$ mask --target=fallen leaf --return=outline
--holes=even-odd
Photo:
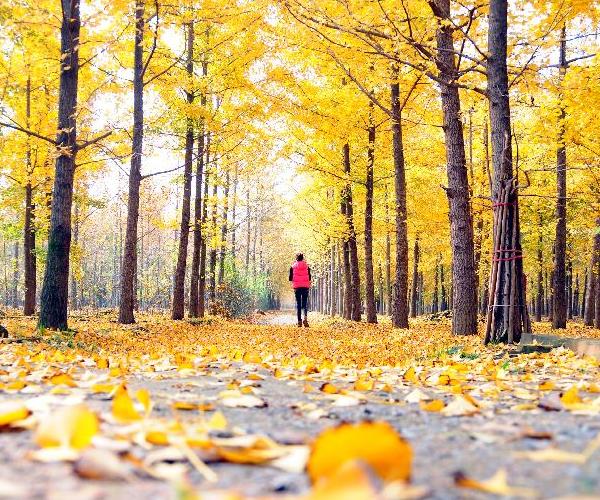
[[[417,388],[416,388],[407,395],[406,395],[404,399],[406,402],[413,403],[418,403],[422,401],[427,401],[432,399],[432,397],[427,394],[419,389]]]
[[[121,384],[113,396],[112,405],[112,415],[117,421],[125,423],[140,420],[142,417],[135,408],[134,403],[129,394],[125,384]]]
[[[89,446],[94,436],[98,433],[99,427],[98,419],[94,413],[84,406],[80,406],[66,407],[59,409],[41,421],[35,433],[35,440],[38,445],[43,448],[57,447],[70,448],[76,450],[80,450]]]
[[[17,401],[6,401],[0,403],[0,427],[7,426],[22,420],[26,419],[32,412],[22,403]]]
[[[490,478],[484,481],[479,481],[470,478],[460,471],[455,473],[454,478],[455,483],[458,487],[472,489],[498,495],[526,498],[532,498],[540,496],[535,490],[529,488],[509,486],[507,482],[507,475],[506,470],[500,469]]]
[[[446,416],[467,416],[472,415],[479,412],[479,408],[476,406],[463,395],[457,395],[446,407],[441,410],[441,413]]]
[[[327,429],[319,435],[313,444],[307,468],[309,476],[313,482],[325,477],[329,477],[335,474],[338,469],[347,462],[354,460],[361,460],[373,468],[382,479],[387,481],[398,480],[408,480],[411,474],[412,450],[409,444],[386,422],[363,422],[355,424],[344,424]]]
[[[445,406],[445,404],[443,400],[437,399],[429,402],[421,401],[420,404],[420,408],[423,410],[431,412],[440,412]]]
[[[94,449],[85,450],[78,459],[74,462],[73,467],[74,472],[80,477],[85,479],[119,481],[127,481],[133,479],[133,470],[130,464],[121,460],[115,453],[106,450]]]
[[[221,404],[227,407],[250,408],[263,408],[268,406],[265,401],[255,396],[240,393],[238,396],[230,396],[226,397],[221,400]]]

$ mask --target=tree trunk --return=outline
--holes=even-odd
[[[418,292],[419,270],[419,260],[420,256],[419,243],[419,237],[417,236],[415,240],[413,258],[413,272],[411,292],[410,317],[416,317],[418,312],[418,299],[419,301]]]
[[[567,280],[567,288],[566,292],[567,298],[567,319],[572,321],[573,317],[573,284],[572,267],[572,263],[569,259],[567,266],[567,272],[566,276]]]
[[[441,292],[440,311],[444,311],[448,310],[448,300],[446,290],[446,286],[444,268],[444,264],[440,261],[440,284]]]
[[[190,282],[189,317],[198,317],[199,313],[199,288],[200,258],[202,242],[202,186],[204,171],[204,132],[202,127],[198,137],[195,190],[194,213],[193,247]]]
[[[469,198],[470,194],[464,142],[459,91],[453,83],[458,79],[453,42],[453,29],[450,17],[450,0],[431,0],[429,4],[440,22],[436,33],[437,49],[435,62],[442,80],[441,93],[446,151],[448,186],[446,193],[448,197],[452,254],[452,332],[456,335],[466,335],[477,334],[477,281],[476,277],[472,218]]]
[[[188,116],[186,120],[186,135],[184,169],[184,181],[180,230],[180,236],[178,254],[174,283],[172,312],[171,316],[173,320],[178,320],[183,319],[184,315],[185,297],[185,281],[188,247],[190,227],[191,185],[194,138],[194,128],[193,119]],[[193,57],[194,37],[193,20],[187,23],[187,52],[186,71],[189,79],[193,79]],[[188,105],[192,104],[194,97],[194,91],[186,91],[186,98]]]
[[[46,266],[41,295],[39,326],[43,328],[60,329],[67,329],[69,259],[71,236],[71,214],[76,152],[77,154],[76,131],[78,76],[79,71],[80,17],[80,4],[78,0],[61,0],[63,16],[61,22],[61,64],[60,71],[57,148],[59,153],[56,157],[54,186],[52,200]]]
[[[556,183],[557,188],[556,217],[555,248],[553,292],[553,318],[552,325],[553,329],[566,329],[567,313],[566,278],[566,255],[567,221],[566,199],[567,193],[567,160],[565,140],[565,125],[566,113],[561,91],[559,96],[560,106],[558,123]],[[566,29],[564,24],[561,32],[559,66],[560,76],[559,87],[561,84],[567,71],[566,38]]]
[[[36,256],[35,205],[33,202],[33,190],[30,177],[28,177],[25,189],[25,211],[23,247],[24,249],[24,300],[23,315],[30,316],[35,313],[37,280],[36,277],[36,269],[37,265]],[[30,129],[31,103],[31,79],[28,75],[26,91],[26,127]],[[28,175],[32,175],[34,167],[32,165],[30,137],[27,137],[26,162],[26,166]]]
[[[35,206],[32,200],[32,187],[31,182],[27,182],[25,189],[25,212],[24,235],[24,284],[25,292],[23,312],[25,316],[30,316],[35,313],[36,295],[36,245],[35,241],[36,237],[35,224]]]
[[[128,206],[124,249],[121,270],[121,286],[119,316],[119,323],[130,324],[135,322],[134,313],[136,301],[137,247],[139,209],[140,201],[141,167],[142,163],[144,123],[143,104],[143,91],[144,87],[143,78],[144,69],[143,52],[143,44],[145,25],[144,0],[136,0],[135,21],[135,27],[133,95],[134,104],[133,115],[132,154],[130,165],[128,193]]]
[[[233,182],[232,205],[232,211],[231,234],[231,254],[232,266],[235,271],[236,268],[236,249],[237,241],[236,243],[237,205],[237,191],[238,187],[239,167],[236,162]]]
[[[353,205],[352,188],[348,180],[343,197],[345,202],[345,211],[348,235],[347,236],[347,244],[350,268],[350,300],[351,306],[350,319],[357,321],[361,320],[362,305],[360,295],[360,276],[358,256],[357,242],[353,216]],[[348,177],[351,170],[349,145],[347,142],[343,148],[344,171]]]
[[[536,322],[540,322],[542,317],[543,284],[543,234],[542,236],[543,220],[541,214],[539,216],[538,230],[539,232],[538,236],[537,261],[538,266],[537,279],[537,290],[535,318]]]
[[[589,273],[587,288],[585,308],[584,321],[585,325],[593,327],[596,308],[595,304],[596,302],[597,288],[599,287],[598,280],[598,270],[600,266],[600,217],[596,219],[596,230],[594,238]]]
[[[375,300],[375,290],[373,260],[373,207],[374,185],[374,164],[375,142],[375,127],[372,116],[374,104],[370,101],[370,119],[371,123],[368,130],[368,143],[367,160],[366,183],[365,218],[365,231],[364,236],[365,240],[365,281],[366,319],[368,323],[377,323],[377,314]]]
[[[384,311],[388,316],[391,312],[392,300],[391,273],[391,237],[389,229],[390,225],[388,195],[387,183],[385,192],[386,198],[385,208],[386,228],[385,255],[385,291],[384,298],[385,306]]]
[[[224,280],[225,268],[225,262],[227,251],[228,223],[229,200],[230,180],[230,173],[227,167],[224,191],[223,218],[221,228],[220,248],[219,255],[219,264],[218,283],[222,284]]]
[[[491,0],[489,8],[488,55],[487,63],[489,108],[491,132],[492,162],[494,173],[493,198],[494,210],[492,269],[490,276],[490,304],[486,326],[485,342],[516,343],[520,341],[522,330],[529,330],[524,283],[518,204],[518,192],[513,172],[510,110],[507,65],[507,0]]]
[[[581,318],[585,317],[586,304],[588,285],[588,272],[586,268],[584,271],[584,278],[583,287],[581,291],[581,296],[580,313],[579,313]]]
[[[203,317],[205,313],[206,274],[207,247],[206,240],[206,231],[203,229],[200,253],[199,291],[198,292],[198,313],[199,317]],[[207,136],[206,155],[206,174],[204,184],[202,211],[202,227],[205,228],[208,214],[207,210],[210,178],[209,162],[210,158],[210,132]]]
[[[218,194],[217,171],[217,166],[215,162],[213,173],[214,178],[213,183],[211,215],[211,230],[210,235],[213,242],[211,243],[209,255],[209,293],[210,309],[214,309],[214,305],[216,300],[216,270],[217,250],[215,245],[215,241],[217,233],[217,202]]]
[[[392,124],[392,132],[394,167],[395,205],[396,245],[396,265],[393,289],[392,318],[392,325],[396,328],[408,328],[408,257],[407,216],[405,165],[401,120],[400,90],[398,80],[398,68],[394,67],[393,81],[390,86],[391,96]]]
[[[75,270],[71,268],[71,276],[70,305],[71,309],[75,310],[79,309],[78,298],[78,291],[77,280],[75,276]],[[73,218],[72,222],[73,232],[73,243],[75,248],[78,249],[79,239],[79,204],[75,201],[73,209]],[[78,264],[81,265],[81,262]]]
[[[437,259],[435,264],[434,279],[434,287],[432,301],[432,308],[431,312],[434,314],[438,313],[439,309],[438,287],[439,279],[439,264]]]

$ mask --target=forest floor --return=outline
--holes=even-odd
[[[410,331],[393,330],[389,324],[373,326],[311,316],[311,329],[297,328],[291,314],[258,315],[254,323],[214,319],[175,322],[158,315],[140,315],[137,325],[126,327],[115,324],[113,313],[73,316],[69,333],[36,332],[34,321],[17,316],[3,320],[12,336],[0,349],[0,498],[227,498],[291,496],[306,499],[430,498],[485,498],[495,495],[530,498],[600,498],[600,370],[598,360],[561,348],[526,355],[505,346],[484,347],[479,337],[453,337],[446,322],[415,321]]]

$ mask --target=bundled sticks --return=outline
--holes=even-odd
[[[519,342],[523,331],[530,331],[531,327],[526,305],[525,288],[525,277],[523,273],[522,255],[517,197],[518,196],[516,179],[512,178],[500,181],[494,197],[493,243],[492,264],[489,286],[489,303],[486,326],[485,343],[495,342],[514,343]]]

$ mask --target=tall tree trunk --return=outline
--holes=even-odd
[[[232,205],[232,211],[231,234],[231,254],[232,266],[235,271],[236,268],[236,234],[237,226],[236,228],[237,220],[237,191],[238,187],[239,167],[236,162],[233,182]]]
[[[439,294],[438,290],[439,276],[439,264],[436,258],[434,277],[434,286],[432,302],[432,308],[431,312],[434,314],[439,312]]]
[[[418,292],[419,270],[419,260],[420,256],[419,243],[419,236],[417,235],[414,246],[413,259],[413,272],[411,292],[410,317],[416,317],[418,312]]]
[[[52,200],[46,267],[41,294],[39,326],[54,329],[67,329],[69,261],[71,234],[71,214],[76,155],[77,151],[77,133],[76,129],[80,31],[80,0],[61,0],[63,16],[61,22],[61,59],[59,91],[58,128],[57,142],[58,152],[55,167],[55,176]]]
[[[507,65],[507,0],[491,0],[489,8],[488,55],[487,64],[489,109],[491,130],[492,160],[494,175],[493,195],[494,213],[494,231],[492,260],[493,264],[490,279],[490,305],[486,326],[485,343],[494,342],[514,343],[519,342],[523,330],[531,330],[528,320],[525,294],[518,204],[518,192],[513,172],[510,110]]]
[[[566,206],[567,186],[567,158],[565,140],[565,126],[566,112],[561,90],[559,97],[560,105],[558,122],[556,183],[557,189],[555,247],[553,294],[553,315],[552,328],[557,329],[566,329],[567,313],[566,278],[566,250],[567,228],[567,210]],[[567,68],[566,39],[566,28],[564,24],[561,31],[559,58],[560,86],[565,76]]]
[[[35,205],[32,199],[32,186],[29,180],[25,187],[25,212],[24,235],[24,291],[25,295],[23,312],[25,316],[30,316],[35,313],[36,295],[36,246],[35,215]]]
[[[249,185],[248,186],[246,194],[246,249],[245,262],[246,272],[249,273],[250,261],[251,223],[251,217],[250,194],[250,180],[248,180]]]
[[[171,317],[175,320],[183,319],[184,315],[185,297],[185,281],[188,247],[190,227],[191,185],[194,138],[194,128],[193,119],[188,116],[186,120],[186,134],[184,168],[184,184],[183,191],[179,246],[174,285],[172,311]],[[191,20],[187,25],[187,51],[186,70],[190,82],[193,77],[194,24]],[[192,104],[194,98],[194,94],[193,90],[186,90],[186,98],[188,105]]]
[[[587,269],[584,269],[584,278],[583,287],[581,291],[581,295],[580,314],[579,312],[580,317],[584,318],[585,316],[586,305],[588,285],[588,273]]]
[[[593,327],[596,308],[595,303],[596,301],[597,289],[599,285],[598,280],[598,270],[600,266],[600,217],[596,219],[596,229],[594,238],[590,265],[589,269],[586,298],[584,320],[585,325]]]
[[[189,310],[188,317],[198,317],[199,313],[199,288],[200,258],[202,242],[202,188],[204,165],[204,132],[202,127],[198,137],[195,188],[194,213],[193,250],[192,258],[190,284]],[[204,203],[207,203],[205,198]]]
[[[204,157],[205,139],[204,120],[201,120],[197,146],[196,170],[195,189],[194,212],[193,249],[190,281],[189,312],[190,317],[199,317],[199,288],[200,262],[202,242],[203,238],[202,233],[202,205],[206,203],[206,198],[202,199],[202,186],[204,171]],[[202,62],[202,75],[206,76],[208,72],[208,63],[205,58]],[[201,106],[206,107],[206,94],[201,94]]]
[[[385,215],[386,229],[385,252],[385,290],[384,299],[385,305],[384,312],[389,315],[391,313],[392,299],[391,274],[391,237],[389,228],[390,226],[389,207],[388,200],[388,189],[386,183],[385,194]]]
[[[342,245],[343,275],[344,284],[343,291],[343,317],[349,321],[352,317],[352,283],[350,267],[350,251],[347,238],[344,238]],[[345,220],[347,220],[346,188],[345,187],[342,194],[341,207],[341,212]]]
[[[219,264],[218,283],[222,284],[224,280],[225,268],[225,261],[227,253],[227,241],[229,225],[228,224],[229,201],[230,179],[230,173],[227,167],[224,190],[223,217],[221,228],[219,259]]]
[[[198,311],[199,317],[203,317],[205,313],[205,308],[206,302],[205,298],[206,294],[206,276],[207,250],[206,231],[203,229],[202,235],[200,261],[199,289],[198,294]],[[202,227],[206,229],[206,225],[208,214],[208,200],[210,177],[209,163],[210,159],[210,131],[207,135],[206,154],[206,174],[204,184],[202,211]]]
[[[336,246],[335,244],[330,247],[330,289],[331,305],[329,313],[331,316],[335,316],[337,313],[337,308],[336,279],[337,274],[336,267]]]
[[[375,300],[375,291],[373,261],[373,208],[374,186],[374,164],[375,142],[375,126],[373,122],[373,104],[371,100],[370,105],[370,125],[368,131],[368,143],[367,160],[366,183],[365,218],[365,230],[364,234],[365,242],[365,280],[366,318],[368,323],[377,323],[377,314]]]
[[[429,3],[438,20],[439,24],[436,34],[437,50],[435,61],[442,81],[441,92],[446,152],[448,185],[446,192],[449,203],[449,211],[452,254],[452,332],[456,335],[466,335],[477,334],[477,281],[476,277],[472,218],[469,198],[470,194],[465,152],[459,91],[454,82],[458,79],[453,40],[453,28],[450,17],[450,0],[430,0]]]
[[[30,176],[33,172],[31,153],[31,139],[27,136],[26,165],[28,177],[25,189],[25,211],[23,247],[24,249],[24,300],[23,315],[30,316],[35,313],[36,295],[37,282],[36,277],[36,254],[35,205],[33,202],[33,190]],[[31,105],[31,79],[28,74],[26,93],[26,128],[30,129]]]
[[[538,224],[538,237],[537,260],[538,267],[537,278],[537,291],[535,316],[535,320],[540,323],[542,315],[543,285],[543,234],[542,236],[543,220],[542,216],[540,213]]]
[[[391,96],[393,153],[394,165],[395,209],[396,243],[396,264],[393,289],[392,318],[392,323],[395,328],[408,328],[408,252],[407,219],[405,164],[401,120],[400,90],[398,81],[399,75],[398,69],[395,65],[390,88]]]
[[[78,298],[78,291],[77,280],[75,275],[75,271],[73,268],[71,271],[71,282],[70,299],[71,303],[70,306],[73,311],[79,309]],[[73,240],[74,246],[77,250],[79,243],[79,203],[75,201],[73,209],[73,219],[72,223],[73,229]],[[81,265],[81,262],[78,264]]]
[[[12,295],[12,307],[16,309],[19,307],[19,294],[18,290],[19,276],[20,265],[19,260],[19,252],[20,254],[19,246],[19,242],[18,240],[13,243],[13,273],[12,282],[13,286]]]
[[[440,284],[441,292],[440,311],[444,311],[448,310],[448,300],[446,290],[446,286],[444,269],[444,265],[440,257]]]
[[[128,192],[128,206],[124,248],[121,269],[121,285],[119,315],[119,323],[130,324],[135,322],[134,311],[136,304],[137,248],[140,196],[141,172],[143,148],[144,118],[143,103],[143,93],[144,87],[143,76],[144,72],[143,45],[145,26],[145,0],[136,0],[135,21],[133,97],[134,104],[133,113],[132,154],[130,165]]]
[[[216,298],[216,269],[217,251],[215,243],[217,232],[217,203],[218,193],[217,170],[217,163],[214,164],[213,174],[214,178],[213,183],[211,215],[211,230],[210,234],[212,241],[210,246],[209,259],[209,294],[210,308],[214,309]]]
[[[361,321],[362,305],[360,295],[360,276],[356,233],[354,224],[353,211],[353,204],[352,189],[349,180],[345,188],[346,220],[348,233],[347,242],[349,255],[351,284],[350,288],[351,298],[351,319],[357,321]],[[349,144],[347,143],[343,146],[344,170],[349,177],[351,169]]]

